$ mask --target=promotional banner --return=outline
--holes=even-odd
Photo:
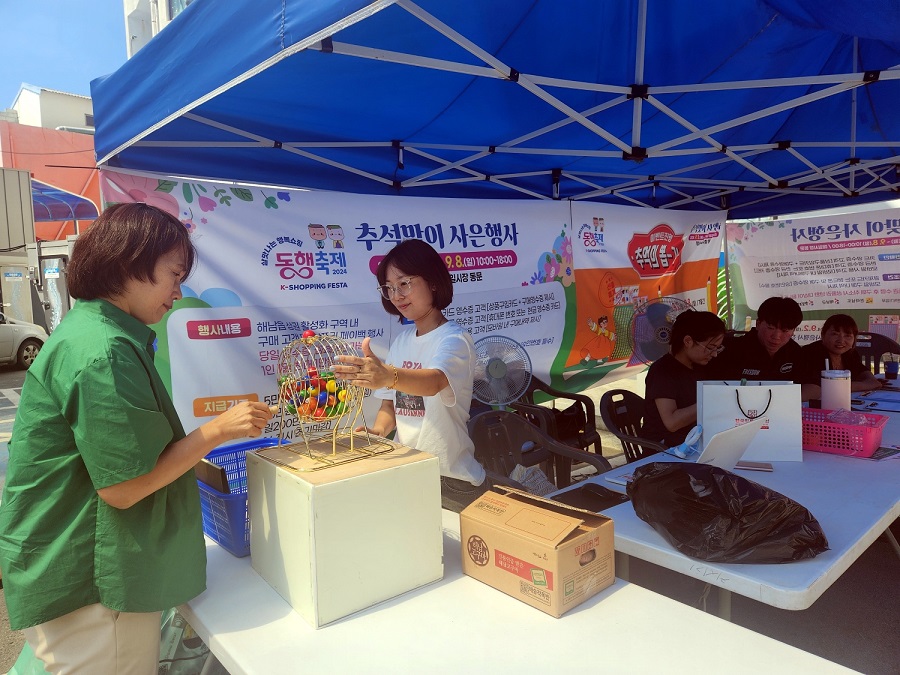
[[[687,308],[716,312],[716,273],[725,224],[725,212],[705,212],[665,211],[581,202],[572,204],[574,265],[576,270],[576,310],[572,318],[572,347],[562,365],[563,377],[572,384],[587,386],[598,376],[625,365],[646,365],[667,351],[668,330],[675,315]]]
[[[561,348],[568,300],[565,290],[573,281],[572,263],[561,255],[570,239],[568,205],[558,202],[407,199],[230,185],[104,171],[102,182],[106,204],[142,200],[176,215],[191,232],[200,262],[183,287],[185,297],[158,327],[157,365],[169,387],[184,425],[189,431],[237,401],[248,399],[275,401],[278,352],[307,329],[341,338],[357,348],[369,336],[376,355],[384,357],[400,323],[382,307],[374,272],[380,259],[397,243],[410,237],[427,241],[444,259],[454,283],[454,300],[444,313],[468,329],[476,339],[496,332],[518,340],[528,351],[535,375],[550,379],[550,366]],[[379,402],[367,397],[366,418],[372,421]]]
[[[795,337],[800,343],[818,340],[821,326],[829,315],[844,312],[854,317],[860,330],[881,333],[897,341],[900,322],[900,209],[882,209],[849,214],[762,221],[729,222],[727,232],[727,258],[734,312],[734,329],[749,329],[755,317],[755,311],[766,298],[773,296],[788,296],[796,299],[804,311],[804,321]]]
[[[184,297],[159,325],[156,362],[188,431],[241,400],[277,401],[277,360],[282,348],[309,330],[343,339],[357,348],[369,336],[375,354],[384,357],[401,323],[383,310],[374,272],[381,258],[397,243],[410,237],[425,240],[441,255],[454,281],[454,298],[444,315],[468,329],[475,340],[497,333],[519,342],[531,357],[533,375],[569,391],[580,391],[627,364],[643,366],[631,353],[630,320],[635,308],[648,299],[673,296],[688,306],[707,308],[714,304],[714,279],[724,219],[709,214],[532,200],[464,200],[372,196],[217,183],[105,171],[101,180],[105,204],[142,200],[176,215],[191,232],[200,262],[183,287]],[[368,396],[364,407],[367,420],[372,421],[379,402]],[[278,433],[274,422],[265,433]]]

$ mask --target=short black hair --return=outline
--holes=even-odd
[[[696,342],[702,342],[726,333],[725,323],[714,312],[687,310],[682,312],[676,317],[670,336],[670,348],[673,355],[677,354],[684,349],[684,338],[689,336]]]
[[[112,298],[123,292],[128,280],[154,281],[153,273],[159,258],[176,249],[183,250],[186,267],[186,276],[193,270],[196,254],[187,229],[176,217],[156,207],[143,203],[122,203],[108,207],[76,241],[66,270],[68,291],[73,298],[87,300]]]
[[[451,276],[443,259],[427,242],[417,239],[408,239],[396,244],[380,262],[376,270],[376,275],[379,285],[385,285],[388,266],[393,266],[406,275],[420,277],[432,288],[434,306],[440,310],[445,309],[453,300],[453,288]],[[382,305],[387,312],[398,317],[403,317],[391,301],[382,297]]]
[[[794,330],[799,326],[803,319],[802,308],[793,298],[773,296],[762,302],[757,312],[757,322],[763,321],[772,326],[784,330]]]

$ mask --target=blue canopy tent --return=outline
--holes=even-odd
[[[77,220],[92,220],[97,218],[99,214],[97,207],[90,199],[70,192],[58,187],[33,179],[31,181],[33,210],[35,222],[75,221],[77,230]]]
[[[477,198],[521,198],[590,200],[661,208],[728,209],[731,218],[771,215],[891,199],[900,191],[900,113],[900,8],[894,0],[823,2],[816,0],[488,0],[230,0],[197,0],[116,73],[92,82],[98,163],[105,166],[204,178],[365,193]]]

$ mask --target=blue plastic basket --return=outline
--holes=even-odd
[[[245,557],[250,553],[249,532],[249,518],[247,506],[247,490],[246,453],[260,448],[278,445],[278,438],[263,438],[220,447],[209,453],[205,458],[216,465],[225,469],[231,494],[224,494],[198,480],[204,533],[225,549],[237,557]]]

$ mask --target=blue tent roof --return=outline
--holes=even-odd
[[[74,194],[60,188],[32,179],[32,198],[35,222],[44,222],[78,220],[92,220],[98,217],[98,210],[96,206],[91,200],[79,195]]]
[[[618,0],[419,0],[316,0],[196,0],[120,70],[92,83],[98,161],[108,166],[200,177],[364,193],[483,198],[583,199],[668,208],[729,209],[732,217],[768,215],[896,198],[900,157],[900,6],[893,0],[858,0],[838,3],[815,0]]]

